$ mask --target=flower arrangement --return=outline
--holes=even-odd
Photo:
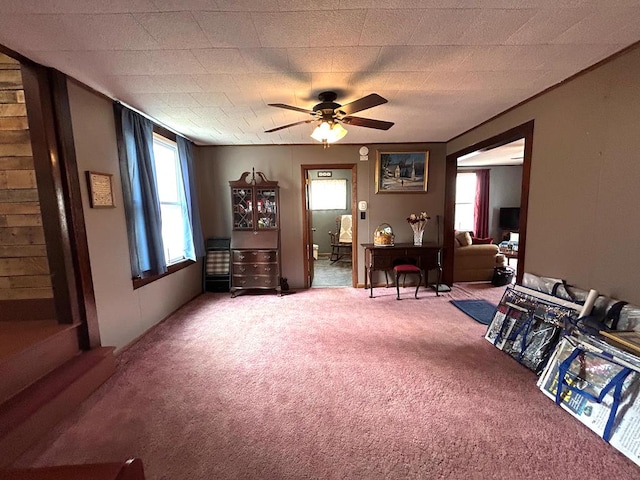
[[[422,245],[422,238],[425,227],[427,222],[430,218],[426,212],[421,212],[417,215],[413,213],[409,215],[406,219],[413,231],[414,235],[414,245]]]
[[[408,217],[406,218],[407,222],[411,224],[413,229],[413,225],[419,224],[423,226],[426,222],[426,221],[430,219],[430,215],[429,217],[426,212],[422,212],[418,215],[417,215],[413,213]]]

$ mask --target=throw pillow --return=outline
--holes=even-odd
[[[465,231],[466,232],[458,232],[455,237],[458,242],[459,242],[461,246],[468,246],[472,244],[471,234],[470,236],[469,232]]]
[[[492,237],[482,238],[475,237],[471,237],[472,239],[472,243],[475,244],[489,244],[493,243],[493,239]]]

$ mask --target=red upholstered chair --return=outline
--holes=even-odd
[[[411,274],[415,274],[419,277],[415,293],[415,298],[418,299],[418,292],[419,288],[422,283],[422,271],[415,263],[412,259],[404,259],[399,261],[395,261],[393,269],[395,273],[395,281],[397,293],[397,300],[400,300],[399,281],[401,275]]]

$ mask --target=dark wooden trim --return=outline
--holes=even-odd
[[[350,164],[305,164],[301,165],[301,191],[302,203],[303,221],[306,222],[306,211],[307,207],[306,200],[306,184],[307,172],[310,170],[332,169],[341,170],[351,170],[351,203],[352,225],[352,286],[357,287],[358,263],[358,227],[357,200],[357,164],[348,163]],[[310,245],[306,223],[303,229],[303,251],[306,252],[307,245]],[[306,260],[303,262],[304,270],[305,288],[309,288],[308,282],[309,270]]]
[[[0,301],[0,321],[44,320],[56,320],[56,310],[53,298],[38,298],[36,299],[27,299],[5,300]]]
[[[134,290],[144,286],[157,280],[176,272],[180,270],[196,263],[191,260],[184,260],[184,261],[168,266],[167,272],[161,274],[144,276],[141,278],[133,278],[133,286]]]
[[[28,58],[17,52],[1,44],[0,45],[0,52],[10,57],[24,65],[27,64],[31,65],[35,65],[35,62],[34,62]]]
[[[302,207],[303,229],[302,247],[303,255],[303,268],[304,288],[310,288],[310,271],[308,263],[310,262],[310,256],[314,253],[308,251],[309,245],[313,245],[309,238],[308,198],[307,197],[307,170],[301,165],[301,195]]]
[[[68,92],[67,77],[57,70],[49,70],[49,76],[51,85],[57,135],[58,141],[61,178],[63,186],[67,218],[70,227],[69,234],[69,243],[75,274],[78,303],[81,324],[80,333],[81,349],[89,349],[101,346],[89,252],[78,169]]]
[[[67,216],[65,201],[65,188],[61,169],[58,144],[56,137],[56,129],[54,109],[51,96],[51,85],[46,68],[36,65],[22,64],[22,72],[26,105],[29,122],[35,170],[48,258],[56,307],[57,319],[59,323],[82,323],[82,317],[80,313],[72,255],[70,232],[72,227]]]
[[[451,286],[453,283],[453,272],[454,260],[453,256],[454,244],[455,204],[456,186],[457,164],[457,156],[453,155],[447,155],[445,166],[445,191],[443,221],[443,268],[442,283]]]
[[[640,40],[630,45],[602,60],[580,71],[532,96],[505,110],[499,113],[475,126],[451,138],[447,143],[456,140],[474,130],[489,123],[506,114],[564,85],[592,71],[597,69],[636,48],[640,47]]]
[[[446,156],[445,177],[444,235],[444,263],[443,284],[452,285],[453,281],[454,251],[454,221],[457,167],[457,159],[461,156],[480,150],[486,150],[504,145],[524,137],[525,143],[521,191],[520,214],[520,223],[517,282],[521,283],[523,274],[525,270],[527,222],[527,217],[530,183],[534,121],[532,120],[502,133],[450,154]]]
[[[162,126],[158,125],[157,125],[154,120],[153,131],[153,132],[166,138],[174,142],[177,142],[177,135],[173,132]]]

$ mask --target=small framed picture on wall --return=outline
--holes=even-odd
[[[91,208],[114,208],[115,206],[113,195],[112,180],[112,174],[88,171],[86,173],[88,185],[90,204]]]

